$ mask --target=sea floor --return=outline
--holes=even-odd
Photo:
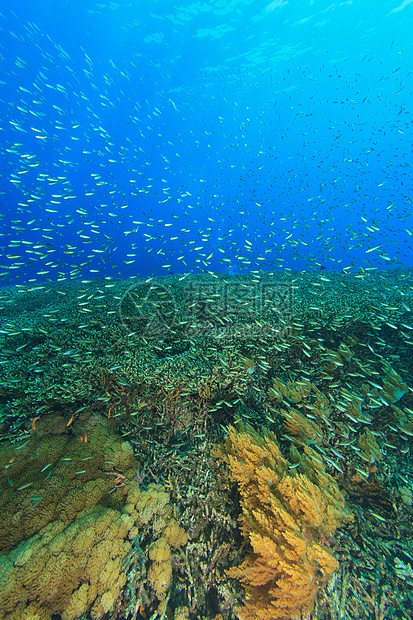
[[[316,272],[186,275],[140,280],[101,280],[49,283],[0,289],[0,511],[0,619],[136,618],[146,620],[159,618],[225,620],[242,617],[243,586],[226,572],[240,563],[249,551],[249,541],[243,538],[239,521],[242,509],[239,492],[225,465],[212,450],[224,440],[229,426],[250,425],[259,432],[264,426],[275,433],[284,456],[290,459],[310,446],[341,489],[352,517],[326,543],[340,563],[329,582],[320,584],[313,611],[301,617],[322,620],[411,618],[413,614],[413,459],[413,272],[409,270],[365,271],[356,275]]]

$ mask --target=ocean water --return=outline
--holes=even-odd
[[[114,2],[17,0],[0,14],[0,620],[410,620],[413,616],[413,364],[413,209],[412,204],[413,0],[325,2],[237,0],[175,3],[168,0]]]
[[[209,271],[240,274],[256,269],[323,269],[346,272],[411,265],[413,221],[411,199],[412,46],[410,34],[413,8],[410,2],[254,2],[112,2],[30,3],[18,0],[0,15],[1,127],[1,276],[3,284],[109,276],[126,277]]]

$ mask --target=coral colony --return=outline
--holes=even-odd
[[[413,430],[412,377],[409,348],[412,344],[413,279],[410,271],[371,275],[367,280],[337,275],[326,282],[317,274],[264,277],[266,284],[292,288],[295,309],[253,315],[251,294],[223,310],[211,293],[211,284],[222,283],[224,277],[197,276],[196,285],[204,284],[204,296],[188,304],[188,282],[174,276],[150,283],[161,291],[151,322],[143,311],[147,290],[125,281],[56,284],[2,292],[2,365],[10,379],[1,382],[1,425],[0,620],[104,619],[265,620],[364,618],[402,618],[413,601],[409,585],[413,582],[413,554],[409,536],[413,515],[410,453]],[[225,281],[254,292],[262,275],[251,279],[225,276]],[[133,293],[134,305],[124,302]],[[177,308],[169,312],[172,297]]]

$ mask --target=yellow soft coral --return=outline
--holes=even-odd
[[[311,471],[311,477],[290,469],[290,464],[281,454],[275,435],[265,428],[261,435],[246,424],[238,432],[231,426],[225,444],[214,451],[214,455],[226,461],[230,469],[232,479],[237,481],[241,495],[242,514],[241,522],[244,535],[250,542],[252,550],[240,566],[230,569],[229,575],[239,580],[246,588],[245,606],[235,609],[240,620],[291,620],[311,612],[318,587],[337,569],[338,564],[328,546],[327,537],[331,536],[342,520],[348,517],[344,504],[344,499],[333,479],[319,466]],[[305,458],[308,469],[312,454],[310,450]]]
[[[127,517],[112,509],[97,506],[79,515],[67,528],[60,520],[49,524],[37,534],[0,559],[0,620],[15,620],[26,617],[50,620],[54,614],[59,614],[63,620],[74,620],[89,611],[93,619],[98,620],[111,609],[126,580],[121,568],[123,560],[132,547],[125,541],[130,523]],[[25,611],[30,607],[32,615],[26,616]]]
[[[322,431],[318,424],[310,419],[308,419],[297,410],[291,407],[287,410],[283,410],[281,413],[285,419],[284,425],[288,433],[294,436],[294,442],[300,445],[307,444],[313,442],[320,444],[322,439]]]
[[[149,552],[149,556],[152,562],[148,572],[148,577],[152,587],[159,601],[163,601],[166,597],[169,591],[172,579],[172,574],[171,551],[170,546],[165,537],[162,537],[151,545]]]
[[[311,392],[312,386],[311,382],[307,380],[303,380],[299,382],[294,382],[290,381],[285,384],[278,378],[273,378],[273,386],[269,391],[269,398],[278,402],[283,402],[283,400],[292,401],[298,403],[307,398]]]
[[[134,477],[137,465],[131,445],[113,432],[109,421],[92,417],[85,423],[83,432],[87,434],[88,442],[80,441],[77,435],[62,420],[62,415],[49,415],[42,425],[49,424],[50,436],[35,432],[23,445],[4,443],[0,445],[0,509],[2,517],[0,521],[0,551],[6,552],[36,534],[49,523],[58,519],[68,525],[73,522],[78,514],[91,508],[102,501],[115,507],[127,491],[127,487],[119,487],[116,492],[108,497],[108,493],[113,490],[116,476],[104,472],[114,466],[127,477]],[[56,430],[52,424],[58,427],[60,434]]]
[[[381,395],[382,401],[390,405],[393,404],[402,398],[408,391],[408,386],[402,380],[399,374],[391,367],[389,363],[383,362],[383,367],[385,375],[383,379],[383,392]]]

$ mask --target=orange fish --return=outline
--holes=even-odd
[[[69,420],[66,425],[67,427],[72,423],[73,419],[73,414]]]
[[[37,416],[32,420],[31,425],[32,429],[35,430],[35,424],[36,420],[40,419],[40,416]]]

